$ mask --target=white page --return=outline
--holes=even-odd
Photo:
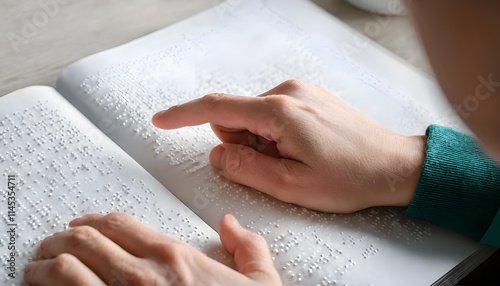
[[[150,124],[150,117],[158,110],[213,92],[223,92],[244,95],[256,95],[292,77],[327,87],[352,105],[388,128],[406,134],[422,134],[428,124],[437,122],[451,124],[456,121],[439,115],[447,114],[448,107],[440,97],[438,87],[432,80],[410,69],[371,43],[350,56],[343,51],[346,45],[359,43],[359,38],[341,23],[307,1],[275,0],[228,2],[188,20],[118,48],[92,56],[70,66],[59,79],[58,90],[189,207],[215,228],[220,217],[227,212],[235,214],[245,226],[263,235],[268,240],[275,263],[285,284],[356,285],[429,285],[477,249],[477,244],[462,236],[428,223],[405,217],[404,210],[392,208],[371,209],[349,215],[324,214],[285,204],[257,192],[222,179],[215,174],[208,162],[208,152],[218,141],[207,126],[170,131],[159,131]]]
[[[19,285],[23,280],[24,265],[36,255],[39,246],[44,237],[66,228],[69,221],[75,217],[90,213],[126,212],[133,215],[154,229],[185,241],[213,257],[228,263],[229,257],[220,245],[218,234],[187,208],[174,196],[84,117],[52,88],[44,87],[32,87],[20,90],[0,98],[0,145],[2,151],[0,155],[1,189],[0,206],[0,237],[1,261],[0,280],[2,285]],[[10,252],[15,252],[15,265],[14,278],[10,277]],[[15,184],[15,194],[8,195],[8,175],[14,176],[11,183]],[[15,197],[16,204],[9,208],[8,202],[15,201],[7,197]],[[12,228],[15,234],[13,240],[7,231]]]

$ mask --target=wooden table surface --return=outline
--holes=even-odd
[[[78,1],[74,0],[1,0],[0,8],[0,96],[21,88],[33,85],[45,85],[54,86],[58,74],[71,63],[86,56],[127,42],[157,30],[207,9],[220,2],[220,0],[109,0],[105,1],[97,0]],[[411,63],[424,70],[429,70],[408,17],[387,17],[374,15],[352,7],[341,0],[315,0],[314,2],[350,25]]]

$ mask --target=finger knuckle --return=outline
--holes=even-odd
[[[161,261],[162,265],[166,265],[162,269],[162,279],[168,282],[168,285],[192,285],[193,281],[189,282],[192,277],[185,267],[187,261],[192,260],[195,253],[193,248],[186,244],[179,242],[180,243],[159,244],[155,247],[153,247],[154,253],[159,261]]]
[[[182,109],[181,105],[172,105],[174,106],[170,106],[168,109],[168,113],[173,114],[177,113],[178,111],[182,110]]]
[[[216,108],[222,101],[228,97],[228,95],[227,94],[217,93],[213,93],[204,96],[200,99],[203,107],[209,112]]]
[[[296,192],[294,191],[302,188],[299,178],[292,172],[290,170],[286,165],[287,164],[283,162],[281,170],[275,173],[274,182],[275,187],[280,191],[276,193],[276,198],[287,203],[294,203],[296,198],[292,195]]]
[[[190,248],[187,244],[181,243],[174,243],[167,246],[162,246],[160,252],[168,261],[172,262],[176,262],[183,259],[183,258],[187,256],[190,250]]]
[[[132,281],[131,285],[145,285],[143,286],[149,285],[154,286],[165,285],[160,278],[155,272],[151,271],[147,271],[146,273],[143,273],[139,275],[136,275]],[[168,285],[173,285],[171,284],[165,284]]]
[[[47,275],[57,276],[63,273],[67,273],[71,267],[72,268],[77,262],[77,258],[72,255],[65,253],[59,255],[53,259],[48,271]]]
[[[99,234],[99,232],[95,229],[91,227],[87,226],[79,226],[81,227],[72,228],[69,235],[69,243],[70,243],[72,247],[76,248],[83,247],[94,242]]]
[[[292,102],[291,98],[285,95],[279,94],[277,95],[267,96],[265,99],[265,103],[270,106],[272,107],[272,112],[276,115],[282,115],[286,114],[289,109],[290,111],[291,105],[292,107]]]
[[[251,232],[250,233],[252,234],[248,235],[248,239],[252,241],[251,243],[255,246],[262,248],[260,247],[267,249],[267,242],[264,237],[255,233]]]
[[[191,247],[184,243],[177,243],[168,243],[170,244],[162,243],[153,244],[152,249],[157,256],[168,265],[174,266],[178,264],[190,255],[191,251],[192,251]]]
[[[292,188],[296,187],[296,177],[284,166],[285,164],[284,163],[279,165],[280,167],[278,172],[277,173],[276,177],[277,185],[283,188]]]
[[[248,234],[242,239],[241,243],[252,248],[253,249],[267,249],[267,242],[264,237],[258,234],[248,231]]]
[[[289,79],[291,80],[287,80],[280,84],[279,87],[284,89],[287,90],[291,90],[293,91],[302,89],[304,87],[305,83],[299,80],[295,79]]]
[[[228,149],[226,155],[226,159],[223,168],[228,174],[232,176],[236,176],[240,174],[242,171],[242,150],[252,149],[251,148],[241,145],[239,146],[242,146],[237,149]]]
[[[160,285],[159,281],[159,277],[158,273],[151,269],[147,268],[142,268],[140,272],[135,268],[128,267],[120,270],[120,272],[113,271],[112,276],[113,274],[113,280],[117,280],[119,281],[126,282],[131,285]]]
[[[100,231],[104,234],[108,234],[113,232],[119,229],[121,229],[133,219],[135,219],[130,215],[122,213],[112,213],[103,217],[102,222],[100,226]]]

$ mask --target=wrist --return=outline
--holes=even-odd
[[[407,206],[409,205],[416,190],[420,177],[425,159],[427,138],[426,136],[402,136],[401,139],[392,151],[394,156],[393,163],[388,167],[391,169],[386,172],[385,200],[384,205],[393,206]]]

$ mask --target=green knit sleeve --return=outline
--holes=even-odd
[[[500,165],[485,154],[475,139],[469,135],[449,128],[431,124],[427,130],[427,150],[423,168],[416,191],[406,212],[407,215],[431,221],[462,233],[472,238],[500,248],[500,189]]]

